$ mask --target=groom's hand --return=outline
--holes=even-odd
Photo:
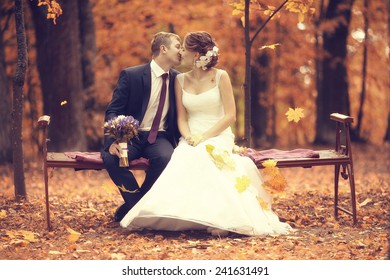
[[[110,145],[109,149],[109,153],[112,155],[116,155],[116,156],[120,157],[121,153],[121,148],[118,143],[114,142]]]

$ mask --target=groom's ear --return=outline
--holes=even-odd
[[[166,53],[168,49],[165,45],[161,45],[160,48],[160,53]]]

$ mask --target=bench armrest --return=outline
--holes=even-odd
[[[353,123],[353,118],[349,116],[338,113],[334,113],[330,114],[330,119],[332,120],[346,124],[347,123]]]
[[[38,120],[38,125],[42,127],[47,127],[50,123],[50,116],[46,115],[41,116]]]

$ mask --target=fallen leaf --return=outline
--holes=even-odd
[[[68,236],[68,241],[72,242],[76,242],[80,237],[81,235],[82,234],[78,232],[68,227],[67,226],[67,231],[71,234],[69,235]]]
[[[0,219],[8,217],[7,216],[7,212],[4,210],[0,210]]]
[[[366,198],[363,202],[359,204],[360,207],[364,207],[365,206],[370,202],[373,200],[369,198]]]

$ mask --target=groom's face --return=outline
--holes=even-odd
[[[166,55],[167,59],[171,62],[172,66],[172,67],[177,66],[179,66],[181,63],[181,57],[182,47],[180,42],[177,38],[173,37],[172,36],[170,46],[167,46],[167,50]]]

